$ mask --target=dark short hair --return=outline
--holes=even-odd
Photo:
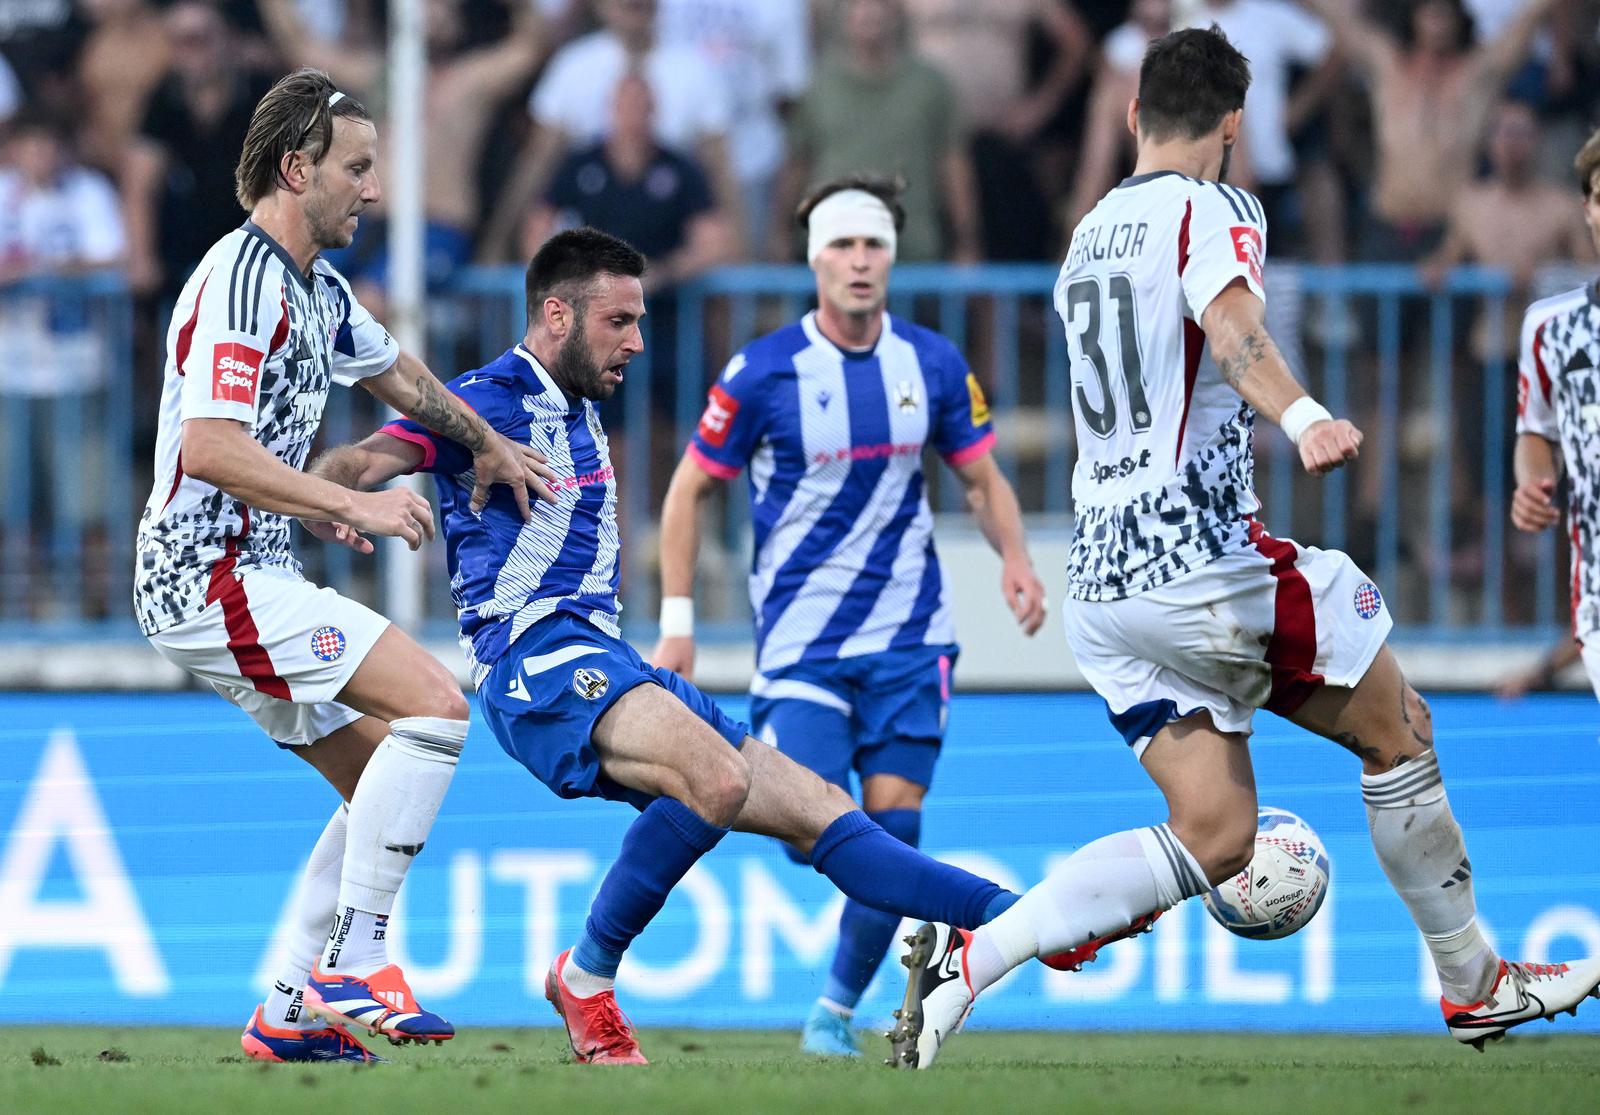
[[[1243,107],[1251,79],[1249,63],[1215,24],[1205,29],[1193,28],[1176,31],[1153,41],[1146,50],[1140,70],[1138,119],[1141,130],[1153,140],[1198,139],[1213,131],[1227,114]]]
[[[1593,182],[1596,172],[1600,170],[1600,130],[1596,130],[1586,141],[1575,158],[1573,166],[1577,174],[1579,187],[1583,197],[1587,199],[1591,196]]]
[[[626,241],[594,228],[586,226],[559,233],[547,240],[534,255],[527,268],[525,286],[529,322],[534,321],[537,310],[549,296],[559,297],[581,311],[593,282],[602,274],[640,278],[646,267],[645,257]]]
[[[339,90],[326,72],[304,67],[280,79],[262,98],[253,111],[235,174],[237,200],[247,212],[285,183],[281,162],[291,152],[302,151],[313,166],[319,164],[331,146],[335,116],[370,122],[372,117],[361,103],[346,93],[333,104],[328,103]]]
[[[796,210],[796,220],[803,229],[808,227],[810,215],[817,205],[833,194],[847,190],[861,190],[879,198],[890,211],[896,233],[902,232],[906,222],[906,213],[901,199],[906,189],[906,182],[902,176],[860,174],[834,179],[815,188],[803,198]]]

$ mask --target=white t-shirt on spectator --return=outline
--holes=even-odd
[[[1107,35],[1102,44],[1101,52],[1106,63],[1119,72],[1136,72],[1140,69],[1144,55],[1151,40],[1143,28],[1134,22],[1129,21],[1120,25]]]
[[[606,30],[579,37],[557,52],[529,99],[529,112],[539,124],[561,129],[575,146],[599,142],[610,128],[614,87],[627,72],[630,61],[619,38]],[[655,132],[662,145],[692,152],[695,144],[709,135],[727,135],[732,116],[729,98],[719,76],[709,70],[696,50],[658,44],[643,60],[643,74],[655,96]]]
[[[47,267],[112,262],[125,253],[126,241],[117,195],[103,175],[77,167],[65,171],[52,190],[31,190],[17,170],[0,170],[0,261]],[[48,299],[25,297],[0,301],[0,390],[13,394],[52,395],[91,388],[103,381],[105,369],[104,341],[92,322],[86,325],[77,314],[59,315]]]
[[[784,158],[784,134],[776,107],[780,101],[799,98],[809,80],[811,63],[807,4],[802,0],[763,0],[759,3],[731,3],[727,0],[658,0],[658,32],[664,46],[692,49],[715,71],[731,101],[730,154],[735,172],[742,181],[757,181],[773,176]]]
[[[1194,14],[1191,26],[1218,25],[1233,45],[1250,60],[1251,84],[1246,98],[1244,132],[1252,169],[1260,185],[1281,185],[1294,179],[1296,159],[1287,133],[1286,114],[1291,65],[1316,66],[1325,59],[1331,47],[1329,32],[1321,22],[1286,0],[1236,0],[1223,7],[1200,6]]]

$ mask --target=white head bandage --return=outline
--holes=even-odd
[[[868,237],[878,239],[887,245],[891,260],[895,259],[897,240],[893,216],[888,206],[879,198],[864,190],[846,189],[829,195],[814,207],[809,217],[807,259],[813,265],[823,249],[835,240],[856,237]]]

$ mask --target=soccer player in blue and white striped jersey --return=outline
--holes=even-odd
[[[662,637],[652,660],[687,677],[693,667],[692,597],[700,502],[715,486],[748,468],[755,547],[749,583],[758,653],[751,714],[762,739],[846,790],[855,771],[867,815],[910,845],[919,843],[922,806],[945,730],[951,670],[958,650],[945,585],[932,541],[932,514],[925,495],[924,448],[933,447],[959,477],[980,527],[1002,559],[1001,592],[1025,632],[1033,635],[1044,618],[1043,589],[1029,561],[1017,499],[990,453],[995,442],[984,394],[957,347],[942,335],[885,312],[887,288],[903,214],[897,182],[855,177],[821,186],[799,208],[817,284],[818,310],[742,348],[724,369],[669,489],[662,515]],[[849,1019],[889,947],[898,920],[850,901],[841,916],[839,945],[826,986],[806,1023],[801,1048],[823,1055],[858,1055]]]
[[[498,432],[543,454],[556,474],[553,504],[539,504],[525,523],[510,497],[496,489],[480,513],[471,509],[471,459],[461,446],[410,421],[395,422],[359,445],[337,448],[316,461],[312,471],[350,487],[366,488],[418,469],[436,474],[455,603],[483,714],[503,748],[561,797],[593,796],[626,802],[640,810],[597,894],[580,941],[556,959],[546,978],[546,994],[563,1017],[576,1058],[587,1063],[643,1063],[636,1037],[615,1001],[612,982],[623,952],[660,908],[679,879],[732,828],[777,837],[789,843],[849,896],[891,915],[943,916],[969,926],[988,921],[1016,898],[993,883],[929,859],[883,830],[839,790],[774,750],[758,743],[697,689],[670,671],[649,666],[618,634],[616,484],[595,403],[612,396],[641,345],[643,257],[624,242],[590,228],[554,236],[535,256],[528,270],[529,328],[523,341],[486,366],[452,380],[449,387]]]

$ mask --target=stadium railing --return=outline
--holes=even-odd
[[[1319,481],[1302,475],[1289,442],[1265,422],[1257,430],[1257,483],[1268,528],[1309,543],[1350,550],[1384,588],[1405,636],[1433,641],[1498,642],[1549,637],[1565,623],[1564,539],[1517,537],[1507,524],[1515,380],[1509,280],[1497,271],[1463,267],[1430,291],[1411,267],[1384,265],[1318,266],[1276,263],[1268,269],[1269,325],[1296,371],[1333,411],[1353,418],[1368,436],[1359,466]],[[158,400],[145,389],[134,399],[133,316],[127,288],[114,276],[96,275],[0,286],[0,466],[5,469],[4,523],[0,525],[0,637],[133,635],[129,598],[134,524],[150,482],[149,444]],[[798,317],[812,305],[813,275],[803,267],[755,265],[722,269],[675,291],[675,308],[652,302],[645,350],[606,415],[621,485],[626,600],[632,633],[648,638],[655,600],[655,522],[668,479],[719,368],[748,340]],[[1017,488],[1037,539],[1070,532],[1073,434],[1065,336],[1052,306],[1055,265],[901,266],[892,275],[890,310],[944,332],[963,350],[988,392],[999,437],[998,460]],[[430,360],[444,378],[491,358],[523,335],[523,272],[518,268],[469,269],[429,304]],[[742,484],[720,497],[702,569],[702,607],[711,634],[748,640],[743,571],[749,558]],[[381,581],[370,562],[353,561],[347,551],[305,546],[308,572],[375,603]],[[330,444],[366,433],[380,418],[363,392],[334,391],[321,443]],[[436,635],[447,631],[451,614],[441,547],[431,547],[424,613]],[[935,469],[929,495],[940,510],[961,506],[959,486]],[[1476,361],[1467,337],[1479,314],[1491,359]],[[1581,280],[1558,268],[1541,276],[1536,295]],[[142,368],[137,383],[158,386],[159,374]]]

